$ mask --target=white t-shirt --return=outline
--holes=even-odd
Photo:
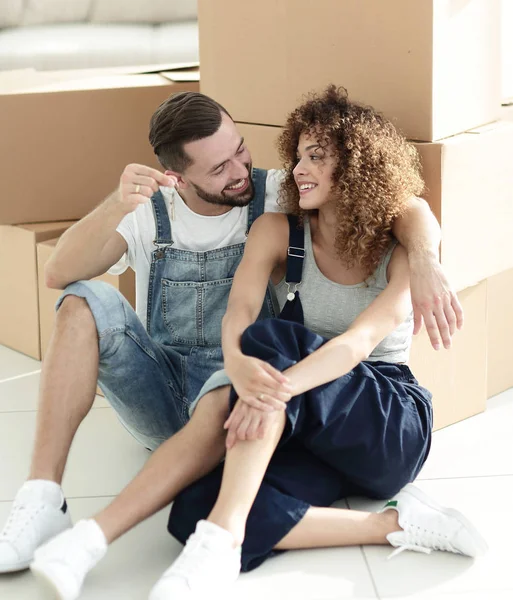
[[[220,216],[205,216],[197,214],[190,210],[174,188],[160,187],[166,203],[170,220],[171,216],[169,211],[171,197],[174,204],[174,219],[171,223],[173,242],[173,248],[199,252],[212,250],[245,242],[248,217],[248,207],[235,207]],[[109,274],[121,274],[130,266],[136,273],[136,312],[146,328],[147,300],[152,252],[156,249],[153,243],[156,236],[155,220],[151,202],[147,202],[125,217],[116,229],[128,243],[128,250],[118,263],[109,269]],[[279,186],[283,178],[283,171],[269,170],[266,181],[265,212],[275,212],[279,210],[277,203]]]

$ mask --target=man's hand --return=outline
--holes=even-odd
[[[228,430],[226,441],[226,446],[227,450],[233,448],[238,440],[250,440],[263,439],[266,433],[269,422],[269,414],[259,409],[251,407],[243,402],[239,398],[230,416],[223,426]]]
[[[266,362],[240,353],[239,358],[225,361],[225,367],[240,400],[251,407],[266,412],[271,412],[275,410],[285,410],[286,404],[290,399],[292,390],[289,384],[289,379],[276,369]]]
[[[124,170],[120,180],[120,184],[119,188],[120,192],[118,201],[121,203],[122,209],[126,214],[133,212],[139,205],[148,202],[155,192],[159,191],[159,186],[171,187],[175,187],[177,181],[175,177],[166,175],[155,169],[143,165],[135,164],[130,164]]]
[[[445,349],[451,348],[451,338],[457,329],[461,329],[463,325],[463,311],[456,294],[452,289],[445,275],[437,257],[423,254],[415,257],[409,256],[411,279],[411,292],[414,315],[414,335],[420,332],[424,321],[433,349],[440,350],[442,340]]]

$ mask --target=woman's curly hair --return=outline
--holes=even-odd
[[[285,178],[281,186],[279,203],[285,211],[303,217],[305,213],[299,206],[299,192],[293,176],[293,170],[297,163],[297,152],[300,135],[305,132],[314,137],[325,151],[334,151],[337,164],[334,171],[332,192],[336,203],[338,226],[335,242],[336,251],[349,269],[357,264],[370,274],[374,271],[390,243],[392,222],[405,211],[409,198],[422,194],[424,185],[420,172],[420,163],[417,152],[385,117],[373,109],[348,100],[347,90],[331,85],[323,93],[309,95],[304,103],[290,114],[278,141],[278,149],[285,171]]]

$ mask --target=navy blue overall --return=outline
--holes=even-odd
[[[328,506],[342,497],[357,495],[388,499],[416,478],[429,453],[432,424],[431,394],[420,386],[406,364],[363,361],[344,376],[292,398],[287,406],[287,424],[278,448],[273,457],[249,515],[242,552],[242,571],[252,570],[275,552],[273,548],[300,521],[311,506]],[[297,291],[293,300],[286,303],[279,318],[257,321],[244,332],[241,341],[242,353],[267,361],[282,372],[329,341],[304,327],[300,298]],[[217,500],[224,466],[219,465],[214,471],[189,487],[177,497],[171,511],[168,527],[169,532],[183,544],[193,532],[198,521],[207,517]],[[291,225],[287,271],[287,283],[300,282],[304,242],[301,229],[296,227],[297,221],[289,218]],[[231,402],[233,406],[237,399],[232,387]]]

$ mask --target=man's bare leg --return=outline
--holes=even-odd
[[[72,526],[71,518],[60,486],[71,444],[79,425],[90,410],[94,400],[99,363],[98,337],[94,319],[85,300],[71,295],[65,298],[57,314],[56,324],[42,371],[37,421],[37,429],[29,478],[18,491],[5,525],[0,534],[0,573],[27,569],[38,546]]]
[[[225,386],[206,394],[199,403],[190,422],[179,432],[165,442],[155,451],[141,471],[110,505],[94,517],[104,534],[108,543],[112,542],[137,524],[151,516],[170,503],[179,492],[192,483],[212,470],[221,460],[225,452],[225,433],[222,427],[229,414],[229,387]]]
[[[37,419],[37,427],[29,479],[40,479],[61,483],[70,447],[78,427],[90,410],[94,401],[98,374],[99,355],[97,330],[93,316],[85,300],[72,295],[65,297],[57,313],[55,326],[42,370]]]

